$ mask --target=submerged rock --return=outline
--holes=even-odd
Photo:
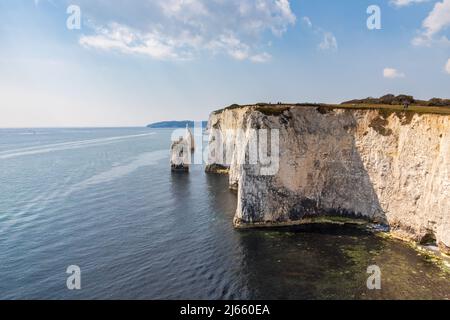
[[[206,173],[215,174],[228,174],[229,172],[229,168],[226,166],[218,164],[210,164],[212,165],[207,165],[205,171]]]

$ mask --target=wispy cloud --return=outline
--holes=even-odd
[[[305,16],[303,17],[302,18],[302,22],[307,28],[312,30],[315,34],[320,35],[321,39],[321,41],[318,46],[319,49],[324,50],[337,50],[338,48],[338,42],[336,38],[332,32],[326,31],[319,27],[317,27],[313,24],[311,19],[309,17]]]
[[[43,2],[50,4],[55,7],[56,7],[56,3],[55,5],[54,0],[33,0],[34,4],[36,7],[40,5]]]
[[[413,4],[428,2],[431,0],[391,0],[390,3],[396,7],[404,7],[409,6]]]
[[[271,60],[272,56],[269,54],[265,52],[264,53],[258,54],[251,57],[250,58],[251,61],[257,63],[264,63]]]
[[[450,26],[450,0],[444,0],[441,2],[436,3],[433,9],[429,14],[422,24],[422,30],[420,31],[418,36],[413,39],[413,44],[419,46],[426,45],[424,46],[429,46],[434,43],[442,43],[450,46],[450,41],[445,35],[439,36],[439,34]]]
[[[189,42],[193,42],[194,38],[184,39],[182,35],[175,37],[169,37],[159,30],[154,30],[144,33],[126,26],[115,23],[112,23],[107,26],[97,28],[94,35],[82,36],[79,41],[82,46],[105,50],[116,50],[126,54],[140,54],[149,56],[156,59],[176,59],[180,60],[189,58],[191,54],[189,50]]]
[[[319,48],[323,50],[337,50],[338,48],[337,40],[333,34],[329,32],[325,32],[323,35],[323,39],[321,43],[319,44]]]
[[[383,70],[383,74],[384,78],[392,79],[399,78],[404,78],[405,76],[405,74],[401,72],[394,68],[386,68]]]
[[[449,58],[445,67],[445,69],[446,73],[450,74],[450,60]]]
[[[306,17],[302,17],[302,21],[307,27],[312,28],[313,26],[311,19],[309,17],[305,16]]]
[[[246,60],[259,63],[269,61],[271,57],[262,44],[267,42],[267,38],[274,37],[280,37],[292,26],[296,23],[296,17],[291,9],[289,0],[237,0],[221,1],[199,0],[155,0],[140,2],[133,6],[133,11],[148,12],[148,18],[144,15],[134,21],[124,19],[125,13],[109,15],[109,20],[102,23],[101,14],[96,15],[99,7],[92,7],[92,12],[87,12],[91,17],[92,25],[88,34],[84,34],[80,39],[80,44],[87,48],[93,48],[109,51],[113,50],[128,54],[136,54],[145,55],[158,60],[181,60],[192,59],[203,52],[226,55],[237,60]],[[91,7],[87,1],[83,6],[84,10],[89,11]],[[106,4],[104,9],[108,10]]]

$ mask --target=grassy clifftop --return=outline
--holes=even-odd
[[[230,110],[244,108],[250,108],[268,115],[278,115],[291,108],[316,107],[325,112],[328,110],[339,109],[362,110],[384,110],[388,113],[396,112],[402,112],[424,114],[437,114],[450,115],[450,100],[434,98],[428,101],[416,100],[412,97],[403,95],[395,97],[395,96],[388,95],[380,98],[370,98],[358,100],[353,100],[339,104],[302,103],[279,103],[275,104],[269,103],[261,103],[245,105],[234,104],[228,107],[215,111],[214,114],[220,113],[226,110]],[[408,109],[404,110],[404,104],[408,104]]]
[[[388,112],[403,112],[423,114],[437,114],[450,115],[450,107],[436,107],[417,105],[412,105],[405,111],[403,106],[397,105],[369,104],[314,104],[308,103],[290,104],[286,103],[280,104],[268,104],[238,105],[234,104],[234,105],[215,111],[214,114],[218,114],[224,111],[243,108],[252,108],[267,115],[277,115],[290,108],[313,107],[321,108],[323,110],[343,109],[360,110],[385,110]]]

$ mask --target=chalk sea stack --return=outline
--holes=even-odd
[[[181,137],[177,140],[172,142],[171,149],[171,158],[170,162],[171,166],[171,170],[174,172],[189,172],[190,165],[192,162],[192,155],[195,150],[195,141],[192,133],[187,124],[186,126],[186,131],[185,135]]]

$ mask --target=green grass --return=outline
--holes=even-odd
[[[338,105],[331,107],[334,108],[349,109],[364,110],[368,109],[369,110],[385,110],[389,112],[402,112],[424,114],[439,114],[450,115],[450,107],[439,107],[412,105],[405,111],[402,105],[377,105],[357,104],[354,105]]]
[[[258,104],[248,105],[241,105],[235,104],[226,108],[215,111],[214,114],[218,114],[224,111],[245,108],[253,108],[267,115],[280,115],[286,110],[291,108],[314,107],[320,108],[321,113],[326,113],[326,109],[332,110],[336,109],[357,110],[384,110],[383,114],[386,118],[393,113],[418,114],[435,114],[450,115],[450,107],[423,106],[417,105],[411,105],[408,110],[404,110],[403,106],[399,105],[366,104],[325,104],[305,103],[289,104],[285,103],[281,104],[259,103]]]
[[[277,116],[281,115],[284,111],[291,109],[290,108],[286,106],[272,105],[258,105],[256,108],[256,110],[268,116]]]

